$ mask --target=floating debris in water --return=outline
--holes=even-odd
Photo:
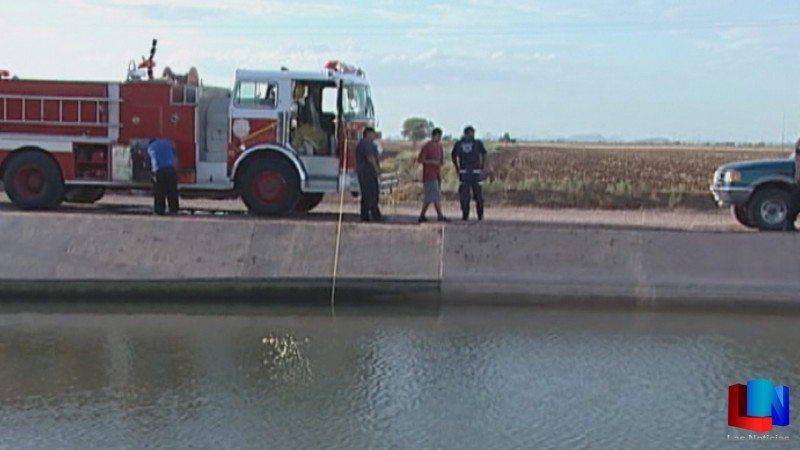
[[[301,381],[308,378],[312,373],[310,363],[308,359],[303,353],[303,347],[307,346],[311,341],[307,338],[299,340],[292,336],[288,334],[282,336],[274,335],[269,335],[262,338],[261,342],[263,346],[263,364],[269,373],[271,379],[292,382]]]

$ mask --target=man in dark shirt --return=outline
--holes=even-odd
[[[380,173],[379,154],[377,147],[374,142],[375,136],[375,129],[368,127],[364,130],[363,137],[356,147],[356,155],[357,171],[361,197],[361,209],[360,213],[362,221],[367,222],[375,221],[379,222],[384,220],[379,209],[379,196],[380,190],[378,178]]]
[[[486,154],[486,150],[482,142],[474,138],[475,129],[471,126],[467,126],[464,131],[462,138],[454,145],[451,156],[460,180],[459,190],[462,213],[462,218],[465,222],[469,218],[471,197],[475,199],[478,219],[483,221],[484,211],[484,205],[481,184]]]
[[[148,152],[151,163],[151,169],[154,175],[154,187],[153,191],[154,199],[154,210],[157,215],[164,215],[166,208],[166,202],[169,202],[169,210],[172,215],[178,213],[179,203],[177,176],[177,159],[175,146],[173,142],[165,139],[155,139],[150,141],[148,148]]]

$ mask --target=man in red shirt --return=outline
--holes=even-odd
[[[424,198],[422,211],[418,220],[420,223],[427,222],[426,214],[430,205],[433,204],[436,210],[439,221],[448,222],[449,220],[443,215],[440,204],[441,198],[441,169],[444,159],[444,155],[443,148],[441,144],[442,130],[437,128],[432,131],[431,140],[426,143],[419,152],[418,161],[423,167],[423,190]]]

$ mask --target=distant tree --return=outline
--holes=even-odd
[[[504,143],[515,143],[518,141],[515,139],[511,138],[510,134],[507,132],[506,131],[500,139],[499,142]]]
[[[414,145],[428,137],[435,126],[433,122],[425,118],[413,117],[405,120],[402,129],[402,136],[406,139],[412,141]]]

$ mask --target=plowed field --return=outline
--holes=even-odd
[[[786,157],[789,153],[788,149],[699,146],[623,146],[567,144],[489,144],[490,150],[487,179],[484,186],[488,203],[556,207],[628,208],[686,208],[709,209],[716,208],[708,190],[713,173],[718,166],[726,162]],[[401,174],[401,185],[395,197],[401,202],[414,201],[419,198],[421,170],[414,160],[416,152],[410,143],[388,142],[383,144],[386,150],[385,168],[399,170]],[[445,167],[443,188],[448,199],[455,200],[457,181],[451,166],[448,162]],[[446,144],[445,149],[449,154],[450,145]]]

